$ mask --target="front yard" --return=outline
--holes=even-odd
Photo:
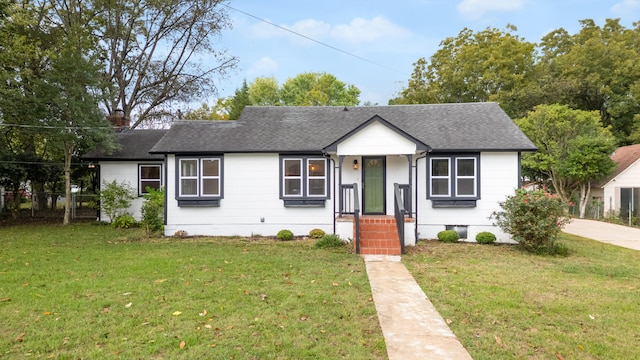
[[[638,312],[640,308],[640,252],[613,246],[569,235],[563,234],[561,240],[572,251],[568,257],[555,257],[531,255],[506,245],[446,244],[433,241],[423,242],[416,248],[410,248],[402,260],[474,359],[640,359],[640,325]]]
[[[311,241],[276,242],[272,240],[226,239],[143,239],[141,229],[119,230],[96,224],[77,224],[67,227],[56,225],[13,226],[0,229],[0,358],[43,358],[96,359],[105,358],[264,359],[323,358],[386,359],[386,351],[363,262],[358,256],[347,252],[314,249]]]
[[[386,351],[362,258],[346,250],[318,250],[308,240],[285,242],[239,238],[145,238],[141,229],[119,230],[96,224],[76,224],[66,227],[58,225],[4,226],[0,231],[0,358],[116,358],[335,359],[385,359]],[[402,257],[404,263],[474,359],[630,359],[639,357],[640,253],[564,234],[561,240],[572,250],[569,257],[534,256],[507,245],[446,244],[433,241],[421,242]]]

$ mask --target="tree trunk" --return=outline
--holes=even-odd
[[[35,211],[46,210],[46,201],[45,186],[44,182],[38,181],[32,181],[32,206]]]
[[[70,224],[71,220],[71,188],[70,173],[71,161],[73,153],[73,148],[74,146],[72,141],[66,141],[64,144],[64,166],[65,188],[65,204],[63,224],[66,225]]]
[[[581,185],[580,196],[580,212],[579,216],[581,220],[585,217],[586,209],[590,195],[590,183],[588,182],[585,184]]]

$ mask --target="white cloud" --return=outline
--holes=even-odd
[[[353,43],[373,42],[384,38],[393,39],[408,37],[410,35],[410,31],[389,21],[383,17],[378,16],[369,20],[359,17],[355,18],[348,24],[336,25],[331,32],[332,36],[346,42]]]
[[[264,39],[269,38],[286,37],[298,42],[302,42],[309,41],[303,38],[306,37],[318,41],[324,41],[328,35],[335,39],[350,43],[368,43],[385,39],[396,39],[409,37],[411,32],[407,29],[395,24],[383,17],[378,16],[371,19],[366,19],[358,17],[354,18],[349,24],[332,25],[322,21],[313,19],[308,19],[297,21],[293,25],[279,24],[277,26],[264,22],[259,22],[252,26],[252,32],[255,37]]]
[[[253,64],[251,66],[247,71],[248,77],[250,78],[263,76],[267,76],[275,72],[279,68],[279,64],[274,60],[268,57],[263,57]]]
[[[611,10],[613,13],[620,14],[625,14],[629,12],[634,11],[640,8],[640,0],[624,0],[612,6]]]
[[[464,0],[457,5],[458,11],[465,16],[472,18],[480,17],[486,13],[495,11],[504,12],[512,11],[520,9],[526,4],[526,0]]]

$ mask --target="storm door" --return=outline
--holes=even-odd
[[[362,182],[363,192],[363,214],[385,214],[385,157],[363,157],[363,178]]]

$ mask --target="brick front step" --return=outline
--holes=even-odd
[[[401,255],[401,247],[398,235],[397,228],[394,217],[390,216],[364,216],[360,218],[360,254],[377,255]]]

